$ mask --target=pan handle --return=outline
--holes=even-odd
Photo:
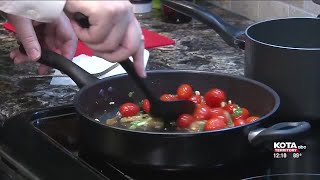
[[[265,142],[271,142],[287,140],[303,134],[307,132],[311,127],[310,123],[303,121],[301,122],[286,122],[278,123],[268,128],[263,128],[254,130],[249,132],[248,137],[249,142],[253,145],[257,146]]]
[[[41,51],[41,57],[38,61],[39,63],[44,64],[53,68],[55,68],[66,74],[77,84],[79,88],[81,88],[86,85],[88,85],[95,82],[99,80],[99,79],[89,73],[70,60],[61,55],[49,50],[43,49]],[[19,49],[22,53],[26,54],[26,52],[22,44],[20,43]]]
[[[216,15],[214,14],[210,11],[191,2],[185,1],[165,0],[161,0],[162,4],[179,12],[186,15],[198,20],[206,24],[214,29],[228,45],[232,47],[244,49],[245,47],[245,41],[239,37],[244,34],[244,31],[229,24],[224,21]]]

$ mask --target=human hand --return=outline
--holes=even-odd
[[[144,66],[144,37],[139,23],[135,17],[133,11],[133,5],[128,1],[77,1],[73,0],[71,1],[67,1],[65,9],[70,19],[74,29],[79,39],[83,41],[86,45],[92,49],[95,55],[112,62],[118,62],[126,59],[132,55],[134,62],[134,66],[139,76],[144,77],[146,76]],[[73,19],[72,15],[78,12],[81,13],[88,17],[90,28],[81,28]]]
[[[17,39],[21,42],[25,50],[27,55],[20,52],[18,48],[13,50],[10,54],[10,58],[13,59],[15,64],[19,64],[32,61],[37,61],[41,56],[41,47],[52,50],[60,54],[69,59],[72,59],[75,53],[78,41],[67,16],[63,13],[58,19],[51,23],[44,23],[32,22],[31,20],[18,16],[12,15],[8,15],[8,21],[15,27]],[[50,68],[48,66],[41,64],[38,69],[38,74],[47,74]]]

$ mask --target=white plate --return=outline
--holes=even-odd
[[[80,55],[76,57],[72,60],[72,61],[79,66],[91,74],[95,74],[103,72],[105,70],[114,64],[101,58],[94,56]],[[50,83],[52,85],[76,85],[72,79],[68,77],[53,77]],[[127,72],[120,66],[117,67],[106,74],[103,75],[99,77],[100,79],[111,76],[121,74]],[[149,51],[145,49],[144,52],[144,63],[145,67],[146,67],[149,57]],[[58,70],[56,68],[54,74],[57,75],[61,75],[62,73]],[[132,57],[129,58],[132,60]]]

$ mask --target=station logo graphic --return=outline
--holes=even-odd
[[[297,144],[294,142],[274,142],[274,152],[281,153],[281,152],[292,153],[297,153],[305,151],[307,148],[307,146],[303,144]]]

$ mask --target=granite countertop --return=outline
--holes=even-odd
[[[195,20],[185,24],[173,24],[162,22],[159,10],[154,10],[150,13],[137,16],[140,22],[143,27],[170,37],[176,41],[176,45],[149,49],[150,53],[147,70],[166,69],[183,69],[202,70],[243,76],[244,64],[244,51],[230,47],[209,27]],[[7,119],[17,114],[22,112],[41,108],[45,108],[69,104],[73,103],[73,98],[79,88],[75,86],[53,86],[49,84],[52,77],[27,77],[30,75],[36,75],[37,64],[31,64],[15,65],[10,59],[8,55],[11,49],[16,46],[16,41],[13,34],[3,29],[0,29],[0,102],[0,122],[4,122]],[[253,23],[253,22],[241,16],[229,12],[214,6],[212,4],[206,3],[209,9],[231,24],[244,28]]]

